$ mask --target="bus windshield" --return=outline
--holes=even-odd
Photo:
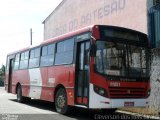
[[[146,49],[143,47],[133,45],[124,43],[119,43],[104,41],[97,41],[96,44],[96,59],[95,57],[96,65],[96,71],[99,73],[106,75],[116,76],[131,77],[147,77],[147,68],[146,53]]]

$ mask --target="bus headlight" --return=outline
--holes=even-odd
[[[104,89],[100,87],[94,85],[94,91],[98,94],[104,97],[105,97],[109,96],[107,95],[107,91]]]

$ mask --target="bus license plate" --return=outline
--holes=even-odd
[[[127,107],[133,107],[134,106],[134,102],[124,102],[124,106]]]

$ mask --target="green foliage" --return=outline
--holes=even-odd
[[[5,77],[5,66],[3,64],[0,69],[0,81],[4,81]]]

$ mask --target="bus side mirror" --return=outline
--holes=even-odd
[[[91,57],[95,57],[96,55],[96,45],[94,44],[92,44],[90,49],[90,53]]]

